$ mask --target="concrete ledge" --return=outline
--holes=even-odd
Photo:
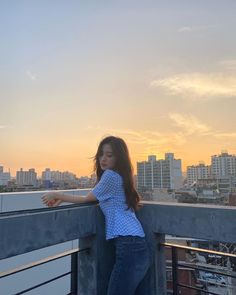
[[[89,204],[81,206],[66,206],[50,209],[46,209],[28,210],[20,212],[13,212],[0,214],[0,259],[5,258],[35,250],[41,248],[71,240],[98,234],[100,228],[104,228],[100,217],[98,219],[97,210],[100,210],[98,205],[94,204]],[[236,243],[236,207],[232,207],[208,205],[201,205],[155,202],[143,202],[144,206],[137,214],[143,225],[146,232],[162,234],[169,234],[173,235],[225,242]]]
[[[0,214],[0,259],[2,259],[74,239],[80,239],[80,247],[90,247],[90,253],[81,253],[78,257],[78,264],[79,268],[78,277],[78,292],[82,295],[106,295],[107,288],[109,279],[115,259],[115,250],[112,242],[106,242],[105,237],[105,230],[104,217],[98,205],[89,203],[91,204],[65,206],[57,208],[51,208],[4,213]],[[143,202],[144,206],[138,213],[138,217],[143,225],[150,252],[151,267],[142,283],[150,295],[167,295],[165,278],[166,277],[165,256],[164,249],[161,245],[165,240],[165,234],[209,240],[236,243],[236,207],[227,207],[207,205],[201,205],[155,202]]]
[[[207,205],[197,204],[168,203],[160,202],[150,202],[146,201],[142,210],[138,214],[139,218],[147,225],[151,227],[153,232],[161,234],[165,234],[176,235],[184,237],[189,237],[223,242],[236,243],[236,207],[228,206]]]
[[[57,208],[37,210],[29,210],[21,212],[10,212],[8,217],[6,213],[0,215],[0,259],[6,258],[56,244],[92,235],[96,233],[95,220],[96,216],[95,212],[97,209],[97,205],[89,205],[85,206],[77,206],[66,208],[66,206]]]

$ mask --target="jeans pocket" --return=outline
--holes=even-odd
[[[124,243],[117,243],[116,246],[116,257],[117,259],[121,259],[124,255],[126,251],[126,249],[125,245],[122,244]]]

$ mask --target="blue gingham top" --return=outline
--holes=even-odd
[[[126,236],[128,235],[144,237],[145,235],[141,224],[137,218],[135,214],[131,209],[127,210],[126,198],[123,186],[123,180],[121,176],[116,172],[112,170],[108,169],[103,172],[100,180],[92,190],[93,195],[98,199],[100,207],[105,216],[106,228],[106,239],[112,239],[118,236]]]

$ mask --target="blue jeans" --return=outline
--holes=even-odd
[[[111,274],[108,287],[108,291],[107,295],[145,295],[149,293],[146,291],[142,290],[142,286],[140,283],[143,279],[149,268],[150,264],[150,257],[149,252],[145,238],[134,236],[121,236],[114,239],[115,243],[116,251],[116,261]]]

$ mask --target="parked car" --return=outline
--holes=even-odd
[[[212,273],[207,273],[207,272],[202,275],[202,279],[206,281],[211,284],[219,284],[226,285],[226,280],[220,275]]]

